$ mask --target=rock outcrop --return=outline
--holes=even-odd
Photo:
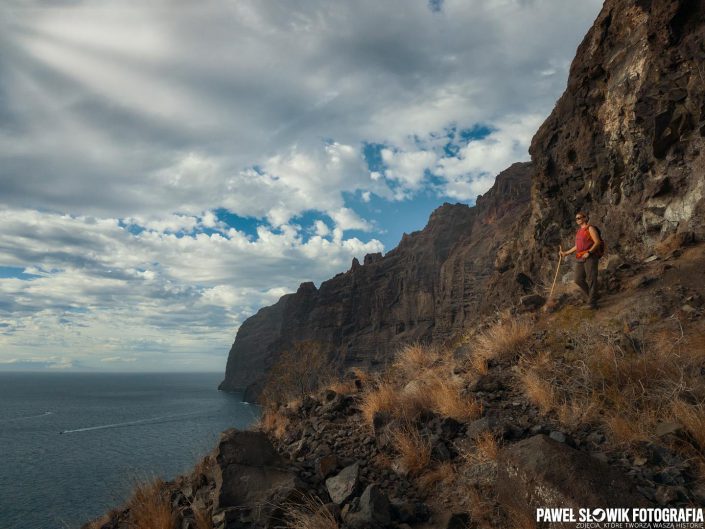
[[[690,232],[702,239],[705,229],[705,3],[694,0],[608,0],[578,49],[570,71],[567,89],[534,137],[530,150],[535,167],[532,189],[532,219],[525,239],[531,241],[526,257],[532,261],[535,273],[547,273],[546,257],[561,241],[569,243],[574,229],[573,213],[579,208],[589,210],[591,222],[601,226],[607,238],[609,252],[639,258],[651,256],[656,245],[667,237]]]
[[[363,266],[355,260],[351,269],[322,284],[317,290],[311,282],[244,322],[230,352],[222,390],[242,389],[259,380],[281,351],[297,341],[313,340],[327,345],[331,355],[347,365],[373,363],[406,341],[446,339],[482,313],[515,303],[522,294],[533,294],[536,286],[550,280],[558,244],[572,245],[575,209],[586,209],[607,240],[609,255],[615,259],[643,259],[673,238],[695,240],[705,237],[705,3],[694,0],[608,0],[578,49],[570,73],[566,91],[534,137],[531,146],[532,164],[515,164],[498,176],[494,187],[472,207],[444,204],[433,213],[425,229],[404,237],[398,247],[384,256],[366,256]]]
[[[303,283],[295,294],[284,295],[274,306],[264,308],[243,323],[239,330],[228,359],[225,379],[219,388],[226,390],[251,389],[246,396],[254,398],[265,373],[281,352],[296,342],[310,341],[322,345],[331,358],[344,366],[373,364],[393,352],[399,345],[413,341],[443,340],[452,336],[480,311],[523,291],[522,285],[511,278],[512,262],[496,264],[496,256],[505,240],[513,236],[517,220],[528,216],[531,163],[517,163],[499,175],[492,189],[478,200],[475,207],[459,204],[445,204],[434,211],[424,229],[403,237],[399,245],[385,255],[367,255],[362,265],[355,259],[350,270],[322,283],[318,289],[311,283]],[[488,296],[483,294],[496,266],[508,272],[507,285]]]
[[[582,451],[574,449],[545,435],[537,435],[521,441],[502,451],[498,462],[497,491],[500,502],[509,510],[523,514],[526,518],[535,519],[537,508],[573,508],[577,512],[579,508],[634,507],[650,507],[650,503],[634,489],[627,475]],[[551,527],[565,528],[574,527],[574,523],[555,524]],[[574,477],[567,481],[566,476]]]
[[[288,468],[288,462],[282,459],[271,444],[266,434],[259,432],[231,429],[222,433],[214,455],[215,462],[214,473],[215,488],[213,496],[213,510],[224,512],[223,517],[251,520],[257,518],[264,520],[277,516],[275,507],[298,498],[303,487],[296,475]]]

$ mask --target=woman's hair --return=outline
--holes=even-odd
[[[576,210],[575,216],[582,215],[586,220],[589,219],[589,215],[583,210],[578,210],[577,212]]]

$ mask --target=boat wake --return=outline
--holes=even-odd
[[[54,413],[51,411],[47,411],[42,413],[24,416],[17,417],[1,420],[0,419],[0,423],[4,423],[17,421],[35,418],[45,417],[49,415],[52,415]]]
[[[114,423],[66,430],[58,432],[61,434],[77,433],[97,430],[117,428],[151,424],[156,424],[175,421],[190,417],[203,416],[202,412],[192,412],[184,414],[168,415],[148,418],[118,423]]]

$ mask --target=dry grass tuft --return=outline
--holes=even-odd
[[[705,485],[705,457],[700,452],[693,457],[697,474],[696,482],[702,485]]]
[[[367,385],[371,379],[371,374],[366,370],[365,370],[360,367],[354,367],[350,369],[350,370],[357,379],[361,382],[363,386]]]
[[[496,528],[496,517],[493,511],[493,504],[489,499],[483,496],[478,489],[473,486],[468,486],[465,488],[469,503],[469,507],[472,519],[477,521],[479,523],[479,527],[488,528]]]
[[[614,412],[605,415],[604,422],[613,443],[619,445],[628,445],[635,442],[644,441],[648,439],[648,435],[639,427],[639,423],[627,417],[621,416]]]
[[[113,509],[105,514],[89,522],[86,529],[101,529],[105,524],[109,524],[120,516],[121,512],[119,509]]]
[[[466,463],[473,466],[480,465],[484,465],[496,463],[501,446],[495,436],[489,431],[485,431],[478,435],[474,440],[474,449],[465,448],[460,450],[460,454]]]
[[[407,345],[396,353],[392,368],[403,376],[406,380],[412,380],[420,373],[430,370],[435,367],[443,361],[444,357],[442,349],[436,346],[415,343],[417,344]]]
[[[406,424],[392,431],[393,446],[400,456],[399,460],[404,470],[410,474],[417,475],[429,466],[431,462],[432,445],[429,439],[418,431],[413,425]]]
[[[683,425],[701,450],[705,451],[705,403],[693,404],[689,404],[681,400],[675,400],[672,404],[673,414],[677,421]]]
[[[598,416],[599,412],[598,404],[599,398],[592,396],[587,398],[576,397],[571,401],[565,401],[557,405],[557,410],[559,421],[564,424],[570,427],[575,427],[593,421]],[[540,410],[544,413],[551,408],[537,404]],[[549,394],[554,394],[552,389]]]
[[[278,439],[282,439],[286,433],[290,423],[289,418],[277,408],[270,408],[264,410],[256,427]]]
[[[176,515],[172,510],[169,493],[161,479],[155,479],[149,482],[138,485],[128,503],[131,523],[130,526],[133,529],[176,529],[177,519]]]
[[[387,413],[392,417],[399,419],[405,422],[411,422],[423,412],[430,411],[461,421],[473,420],[480,416],[482,412],[481,404],[471,397],[462,395],[462,380],[453,378],[449,371],[441,370],[417,373],[417,377],[400,388],[388,381],[380,381],[376,386],[363,394],[361,405],[363,416],[368,424],[372,424],[375,414],[379,412]]]
[[[367,423],[371,425],[376,413],[388,413],[392,414],[398,409],[399,397],[399,391],[392,383],[385,381],[380,381],[377,386],[367,391],[363,394],[362,401],[360,407],[364,418]]]
[[[482,461],[497,461],[500,447],[498,442],[494,435],[490,431],[486,431],[480,434],[476,440],[476,447],[478,456],[480,457]]]
[[[456,380],[449,376],[444,377],[438,376],[434,376],[427,385],[426,394],[430,396],[431,404],[431,410],[443,416],[452,418],[459,421],[468,421],[476,419],[482,415],[482,405],[474,398],[462,395],[462,381]]]
[[[422,474],[416,481],[421,490],[428,492],[436,485],[440,484],[445,487],[452,485],[457,477],[457,473],[455,468],[451,462],[448,461],[438,464],[428,471]]]
[[[552,361],[547,353],[524,355],[520,361],[517,386],[543,414],[555,412],[560,422],[570,427],[576,427],[582,424],[603,424],[609,434],[609,441],[617,445],[630,445],[637,442],[653,440],[655,428],[660,421],[672,421],[674,417],[689,431],[701,448],[705,446],[705,402],[697,396],[705,395],[705,380],[700,374],[705,365],[705,351],[697,346],[704,340],[696,331],[689,336],[677,320],[669,320],[646,329],[636,338],[585,322],[570,331],[552,331],[556,334],[563,332],[563,338],[549,336],[547,343],[555,342],[557,348],[569,342],[571,349],[554,351],[555,357]],[[698,404],[687,404],[680,395],[687,395]]]
[[[198,476],[202,474],[207,476],[212,475],[216,465],[215,457],[211,454],[208,454],[198,461],[194,467],[192,474],[194,476]]]
[[[211,517],[207,509],[200,505],[196,505],[192,504],[191,506],[193,511],[194,519],[196,525],[195,529],[214,529],[213,522]]]
[[[308,496],[303,496],[299,502],[286,505],[283,510],[284,520],[288,529],[338,529],[339,525],[332,513],[328,510],[319,498]]]
[[[519,378],[524,394],[527,396],[528,400],[538,407],[541,413],[545,414],[556,407],[556,398],[554,388],[541,378],[536,367],[525,368],[520,374]]]
[[[346,395],[357,393],[358,389],[356,385],[354,380],[346,379],[348,380],[336,380],[331,382],[326,385],[328,389],[332,390],[339,394]]]
[[[523,351],[533,331],[533,324],[527,319],[514,317],[500,322],[475,337],[471,365],[476,371],[482,374],[488,373],[488,360],[504,360],[515,356]]]

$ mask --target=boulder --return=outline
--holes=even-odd
[[[579,451],[543,435],[535,435],[500,451],[498,462],[497,489],[498,500],[506,510],[517,513],[535,520],[536,508],[556,507],[577,509],[581,508],[616,507],[649,507],[651,502],[637,492],[626,475],[614,468],[592,457],[588,453]],[[573,527],[569,524],[552,524],[555,529]]]
[[[507,431],[507,424],[501,417],[496,414],[489,414],[481,418],[471,422],[467,427],[466,432],[466,437],[474,440],[486,432],[490,432],[496,437],[504,437]]]
[[[407,499],[395,498],[390,501],[390,511],[394,520],[404,523],[415,523],[424,522],[429,519],[430,513],[427,505],[420,502],[412,502]]]
[[[391,512],[389,500],[377,485],[371,483],[364,491],[359,500],[359,506],[356,512],[349,513],[345,520],[346,524],[353,529],[359,529],[382,528],[387,526],[391,521]]]
[[[450,517],[446,525],[446,529],[469,529],[471,526],[471,521],[470,517],[468,513],[453,513]]]
[[[273,505],[278,505],[297,496],[302,491],[303,486],[295,474],[287,469],[285,463],[277,453],[264,432],[242,431],[230,429],[222,433],[214,455],[216,463],[215,474],[214,511],[227,512],[243,512],[251,511],[255,520],[264,523],[272,516]]]
[[[329,454],[316,459],[316,471],[320,479],[325,479],[331,475],[336,469],[338,464],[338,458],[333,454]]]
[[[543,296],[536,294],[530,294],[521,297],[519,301],[520,309],[526,311],[530,311],[538,309],[545,304],[546,300]]]
[[[325,484],[332,501],[340,506],[355,493],[359,485],[359,463],[355,463],[343,469],[340,473],[333,477],[326,479]]]

